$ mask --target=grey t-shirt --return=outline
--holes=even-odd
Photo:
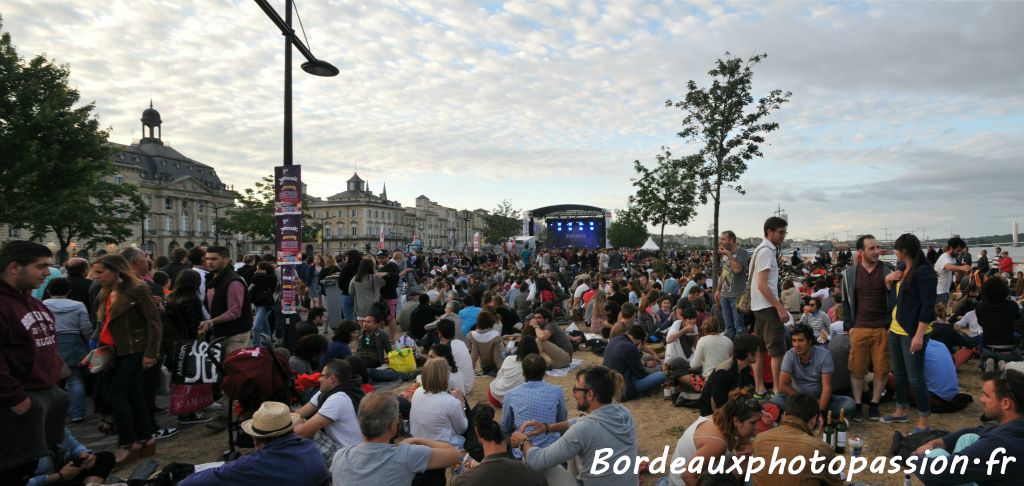
[[[780,371],[789,373],[792,377],[793,388],[800,392],[806,393],[816,398],[820,398],[822,389],[821,382],[821,375],[826,373],[832,374],[834,370],[834,364],[829,350],[822,346],[812,346],[810,363],[803,363],[792,348],[785,353]]]
[[[723,258],[723,263],[721,267],[721,297],[738,299],[745,292],[748,276],[748,272],[751,256],[750,252],[743,248],[738,248],[735,253],[734,256],[742,268],[741,273],[735,274],[729,262],[728,258]]]
[[[403,444],[397,446],[386,444],[364,442],[356,446],[340,448],[334,455],[331,471],[333,484],[342,485],[367,483],[368,484],[384,482],[388,484],[411,484],[415,474],[425,471],[432,451],[428,446]]]

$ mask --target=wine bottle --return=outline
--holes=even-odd
[[[831,447],[834,447],[835,431],[834,427],[832,423],[832,412],[828,411],[827,420],[823,430],[822,441]]]
[[[845,410],[841,409],[839,417],[839,420],[836,425],[836,438],[835,453],[844,455],[847,441],[847,426],[845,418]]]
[[[665,380],[663,384],[663,393],[665,401],[672,401],[673,387],[674,389],[673,377],[671,373],[666,374]]]

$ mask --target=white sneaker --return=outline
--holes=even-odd
[[[219,402],[213,402],[213,403],[205,408],[204,411],[210,412],[214,412],[223,410],[224,409],[224,405]]]

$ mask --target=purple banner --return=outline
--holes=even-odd
[[[275,167],[275,210],[274,208],[276,237],[277,263],[281,271],[281,296],[282,314],[289,315],[298,313],[298,305],[295,286],[297,274],[295,265],[301,263],[302,258],[302,198],[301,165]]]

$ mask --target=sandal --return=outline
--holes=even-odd
[[[139,457],[143,458],[147,458],[155,455],[156,451],[156,439],[150,439],[145,441],[137,441],[136,444],[140,446],[139,450]]]
[[[141,449],[134,448],[131,444],[127,446],[122,446],[118,447],[117,452],[124,450],[128,451],[127,455],[123,459],[119,460],[115,460],[115,467],[119,468],[134,462],[139,459],[140,455]],[[116,451],[115,456],[116,458]]]
[[[98,430],[105,435],[113,433],[115,429],[115,425],[113,421],[103,418],[99,420]]]

